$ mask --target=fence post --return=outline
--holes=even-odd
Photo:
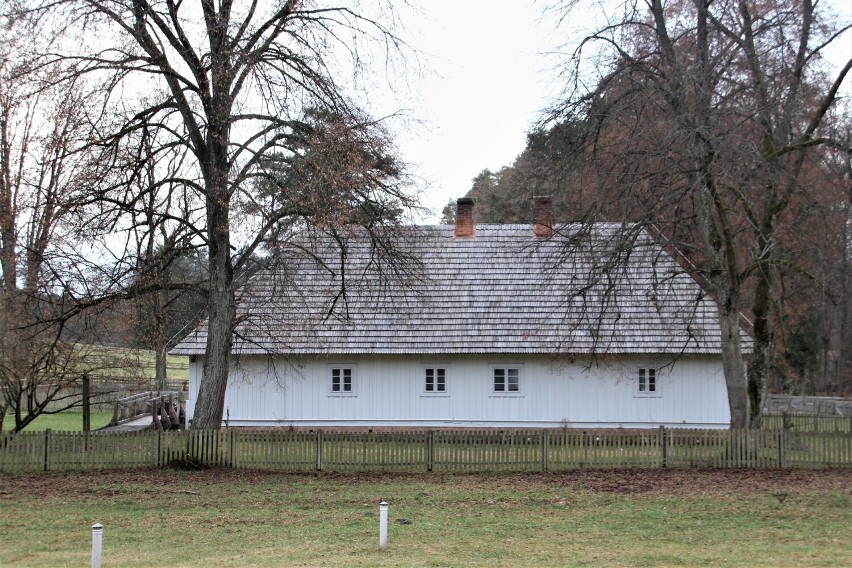
[[[163,467],[162,448],[162,442],[161,438],[162,434],[162,430],[157,429],[157,452],[156,463],[157,467]]]
[[[547,472],[548,468],[549,433],[549,429],[545,429],[542,434],[541,439],[541,468],[543,472]]]
[[[185,446],[183,459],[188,462],[195,460],[194,441],[195,433],[199,431],[191,430],[187,430],[186,442]]]
[[[786,461],[785,457],[786,451],[787,433],[783,428],[777,432],[778,444],[778,468],[786,468]]]
[[[4,472],[4,451],[7,447],[10,442],[9,436],[4,432],[0,431],[0,472]]]
[[[432,473],[434,465],[434,430],[429,429],[427,439],[427,471]]]
[[[850,429],[847,433],[846,438],[847,443],[846,450],[846,457],[847,463],[852,462],[852,424],[850,424]],[[852,422],[852,419],[849,420]]]
[[[90,380],[88,372],[84,372],[82,376],[83,420],[83,432],[87,433],[91,430],[90,413]]]
[[[318,428],[316,434],[316,471],[322,471],[323,467],[323,442],[322,429]]]
[[[659,431],[660,439],[661,461],[661,467],[666,469],[667,465],[667,438],[665,426],[661,424]]]
[[[229,434],[230,438],[229,443],[229,449],[230,457],[229,461],[231,469],[237,469],[236,456],[236,447],[237,443],[235,430],[229,430]]]
[[[44,446],[43,465],[43,469],[45,472],[49,471],[50,459],[50,449],[51,429],[47,428],[44,432]]]

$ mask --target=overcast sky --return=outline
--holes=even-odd
[[[545,1],[519,0],[511,3],[491,0],[420,0],[420,15],[402,14],[405,26],[402,35],[423,54],[425,73],[421,78],[408,78],[407,85],[401,85],[395,103],[420,122],[412,122],[397,135],[403,157],[414,166],[414,172],[424,178],[422,204],[436,211],[436,215],[422,221],[437,222],[441,210],[448,200],[463,196],[470,188],[472,178],[485,168],[493,171],[510,164],[525,147],[526,135],[537,115],[555,93],[553,63],[546,55],[567,38],[566,25],[554,34],[554,22],[543,20],[540,14]],[[593,27],[592,14],[588,12],[582,16],[576,15],[569,24],[581,30]],[[848,21],[852,15],[852,0],[832,0],[839,14]],[[852,40],[840,42],[838,59],[852,55]]]
[[[415,173],[424,178],[423,204],[439,212],[449,199],[463,196],[470,188],[472,178],[485,168],[496,170],[511,163],[525,146],[527,130],[547,101],[550,72],[546,70],[547,60],[539,54],[547,50],[552,26],[540,20],[540,3],[524,0],[508,4],[485,0],[422,0],[423,12],[415,26],[406,21],[405,37],[423,54],[424,75],[410,83],[403,106],[420,122],[411,124],[400,135],[398,140],[405,159],[413,164]]]

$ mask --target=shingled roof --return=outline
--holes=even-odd
[[[255,274],[239,293],[234,354],[554,354],[719,354],[720,334],[715,304],[696,283],[642,228],[602,223],[592,225],[559,225],[544,237],[535,225],[474,225],[472,237],[456,237],[453,226],[415,226],[399,231],[392,251],[381,247],[363,231],[351,230],[345,235],[328,235],[316,230],[277,253],[271,265]],[[171,352],[184,355],[204,354],[207,324],[201,324]]]

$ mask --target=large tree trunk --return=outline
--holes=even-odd
[[[846,369],[846,363],[849,351],[850,335],[849,330],[852,317],[852,297],[852,292],[850,284],[852,270],[850,270],[851,262],[847,258],[843,264],[842,286],[841,287],[842,292],[839,310],[840,324],[835,375],[833,379],[832,389],[831,393],[840,396],[844,396],[847,386],[845,385]]]
[[[721,329],[721,345],[722,359],[728,395],[731,423],[731,428],[745,428],[748,423],[748,398],[745,371],[745,362],[742,354],[740,336],[740,315],[738,305],[734,297],[723,293],[723,297],[717,297],[720,329]]]
[[[0,286],[12,290],[17,290],[17,267],[16,250],[17,242],[16,227],[17,219],[15,214],[16,206],[13,200],[13,187],[16,183],[13,179],[15,175],[14,166],[11,162],[13,158],[9,129],[10,114],[8,109],[0,107],[0,163],[0,272],[2,279]]]
[[[230,230],[230,211],[231,201],[230,178],[231,161],[229,155],[233,72],[227,38],[227,14],[215,12],[205,5],[204,13],[210,47],[210,96],[206,103],[208,122],[206,136],[205,152],[200,156],[205,178],[209,261],[208,332],[202,378],[192,426],[193,429],[219,429],[222,423],[236,313],[233,265],[231,255]]]
[[[840,396],[844,396],[848,387],[845,383],[846,375],[846,364],[849,353],[850,335],[850,323],[852,323],[852,257],[847,243],[852,243],[852,205],[847,205],[847,221],[844,225],[842,238],[843,250],[843,261],[841,265],[841,292],[839,310],[840,323],[835,374],[833,378],[832,393]],[[846,166],[846,175],[849,182],[848,189],[848,204],[852,204],[852,159],[847,159]]]
[[[771,289],[770,275],[765,272],[771,269],[767,268],[759,273],[753,309],[754,315],[753,350],[750,367],[748,373],[748,396],[750,404],[750,416],[749,427],[758,427],[767,388],[767,378],[769,369],[771,344],[772,340],[769,318],[770,313]]]
[[[167,299],[164,291],[160,290],[154,293],[153,310],[154,327],[153,334],[153,344],[155,348],[155,381],[158,390],[166,390],[167,370],[167,360],[166,356],[167,342],[165,335],[165,304]],[[158,271],[158,279],[163,277],[162,271]]]
[[[209,255],[209,267],[210,285],[208,299],[208,333],[202,377],[197,401],[195,407],[195,417],[192,423],[192,429],[217,429],[221,427],[224,408],[224,401],[228,378],[229,360],[232,346],[235,315],[235,297],[233,287],[233,270],[230,254],[230,239],[228,227],[228,206],[214,203],[208,206],[208,213],[210,232]]]

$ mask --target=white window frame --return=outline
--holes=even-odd
[[[356,381],[357,374],[355,365],[349,364],[340,364],[336,365],[329,365],[327,374],[328,386],[328,396],[335,397],[352,397],[357,396]],[[334,390],[335,371],[339,372],[340,384],[341,390]],[[345,386],[345,372],[348,370],[350,374],[350,390],[343,390]]]
[[[634,397],[641,398],[659,398],[662,396],[661,389],[661,370],[653,365],[640,365],[635,370],[632,380]],[[653,390],[649,389],[653,384]]]
[[[499,364],[490,366],[489,380],[490,382],[490,396],[495,397],[516,397],[523,396],[523,390],[522,386],[523,378],[523,369],[522,365],[516,364]],[[497,390],[497,384],[496,380],[498,371],[504,371],[504,386],[506,390]],[[509,390],[511,381],[510,382],[511,371],[516,371],[516,390]]]
[[[447,365],[441,364],[424,364],[422,367],[423,371],[420,377],[422,389],[421,392],[422,396],[437,397],[446,397],[450,396],[449,389],[449,370]],[[429,371],[433,371],[433,386],[438,387],[437,379],[438,375],[437,371],[443,371],[443,378],[444,390],[427,390],[427,382]]]

